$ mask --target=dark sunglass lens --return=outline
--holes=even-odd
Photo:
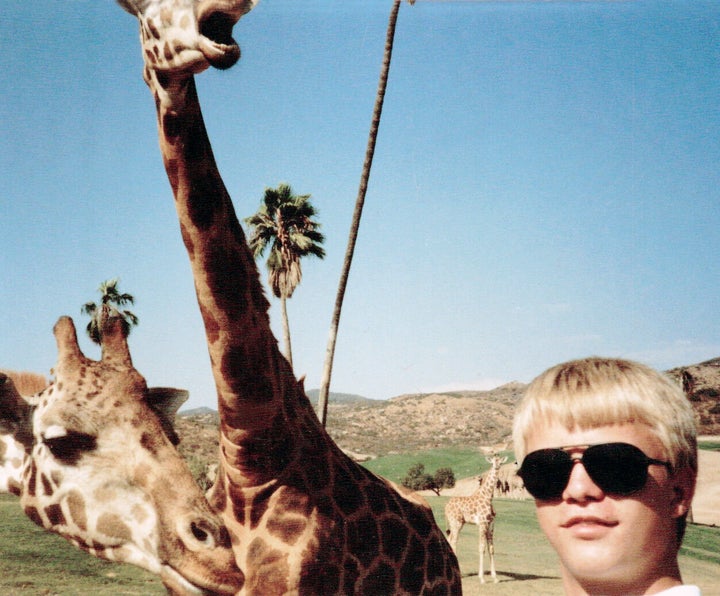
[[[589,447],[583,454],[582,462],[586,470],[595,483],[605,492],[618,495],[628,495],[638,491],[645,485],[647,478],[647,459],[643,452],[633,445],[622,443],[608,443]]]
[[[533,452],[527,455],[518,473],[523,480],[525,487],[532,496],[541,500],[552,500],[560,497],[567,484],[573,464],[568,454],[558,449],[545,449]]]

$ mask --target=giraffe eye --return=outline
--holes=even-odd
[[[74,432],[69,432],[65,435],[52,438],[46,438],[42,441],[54,457],[61,462],[68,465],[76,464],[80,457],[84,454],[95,449],[97,442],[95,437],[84,433]]]

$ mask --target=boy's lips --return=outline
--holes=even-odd
[[[599,525],[611,527],[617,525],[616,521],[604,519],[596,516],[575,516],[570,518],[561,525],[561,527],[568,528],[577,525]]]
[[[561,527],[568,530],[579,539],[593,539],[602,537],[611,529],[617,526],[619,522],[594,516],[574,516],[562,523]]]

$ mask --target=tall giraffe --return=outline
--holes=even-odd
[[[212,512],[186,465],[172,444],[177,440],[171,423],[180,404],[187,399],[187,391],[149,388],[133,366],[120,320],[111,318],[104,329],[101,361],[86,358],[79,349],[73,320],[63,316],[54,327],[59,354],[53,383],[32,397],[21,397],[9,375],[0,374],[0,431],[5,449],[0,455],[2,462],[0,490],[20,495],[20,505],[34,522],[98,557],[135,564],[159,575],[171,594],[234,593],[242,586],[243,576],[236,564],[228,533],[217,514]]]
[[[190,260],[217,390],[220,421],[219,477],[207,495],[212,508],[220,513],[230,533],[238,565],[245,575],[244,594],[308,593],[313,594],[353,593],[360,594],[444,594],[461,592],[458,562],[428,508],[347,458],[327,434],[273,336],[258,271],[214,159],[200,109],[194,76],[211,65],[227,69],[241,54],[231,35],[234,24],[255,2],[239,0],[122,0],[121,5],[139,19],[145,79],[155,99],[161,153],[175,200],[181,233]]]
[[[487,547],[490,560],[490,573],[494,581],[498,582],[495,568],[493,534],[495,513],[492,503],[499,467],[506,461],[507,457],[500,458],[498,454],[485,458],[491,464],[491,468],[476,491],[471,496],[461,496],[450,498],[445,507],[445,515],[448,526],[448,540],[454,552],[456,550],[458,535],[466,522],[478,525],[479,541],[479,568],[478,573],[481,583],[485,583],[484,574],[484,554]]]

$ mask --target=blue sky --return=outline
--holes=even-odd
[[[332,389],[381,399],[404,393],[525,381],[558,361],[595,354],[633,358],[663,369],[720,356],[720,169],[720,2],[422,2],[400,10],[390,80],[361,231],[341,322]],[[105,278],[121,277],[121,289],[136,295],[140,325],[129,337],[135,364],[151,384],[185,387],[191,390],[190,407],[214,405],[215,395],[187,258],[180,240],[170,190],[160,160],[152,99],[142,80],[136,23],[110,0],[34,1],[3,6],[0,96],[0,200],[2,204],[0,311],[0,368],[48,372],[57,357],[51,329],[58,316],[69,313],[83,329],[80,305],[97,297],[96,288]],[[309,388],[318,387],[335,292],[362,165],[391,0],[308,1],[264,0],[234,28],[244,56],[233,70],[206,72],[198,78],[201,100],[219,166],[241,217],[255,212],[266,186],[289,182],[297,193],[311,193],[327,238],[325,261],[305,261],[303,282],[289,304],[296,369]],[[81,345],[90,357],[99,356],[85,336]],[[278,308],[273,302],[273,325],[279,330]]]

